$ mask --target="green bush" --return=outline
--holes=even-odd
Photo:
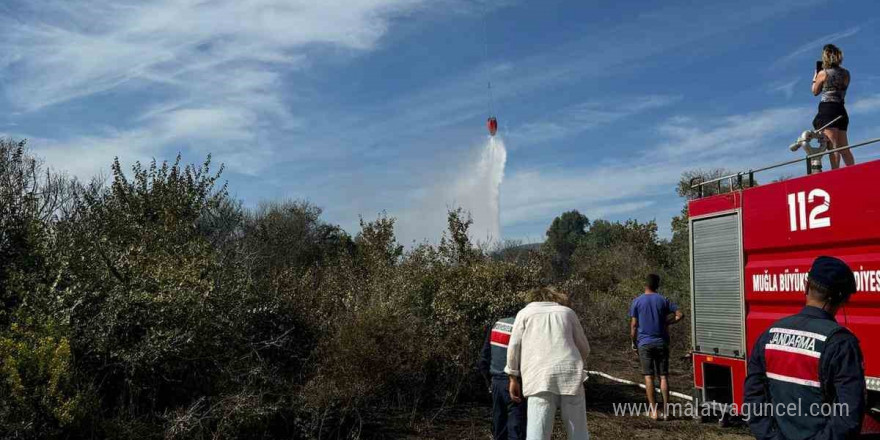
[[[4,421],[0,432],[23,434],[31,437],[60,435],[66,431],[74,431],[82,429],[96,405],[95,397],[89,388],[84,388],[75,378],[69,341],[66,337],[47,336],[58,331],[49,328],[27,329],[14,323],[0,340],[0,394],[6,396],[0,404],[0,420]]]

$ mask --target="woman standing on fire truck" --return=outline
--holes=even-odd
[[[821,128],[838,117],[841,117],[822,132],[831,140],[831,148],[838,149],[848,145],[847,132],[849,120],[844,104],[846,92],[850,83],[850,72],[841,66],[843,59],[843,52],[833,44],[828,44],[823,47],[821,62],[817,62],[817,66],[812,83],[812,92],[814,96],[822,94],[817,114],[813,121],[814,129]],[[846,165],[850,166],[854,164],[854,159],[850,150],[846,149],[839,152],[828,154],[832,169],[838,169],[841,156]]]

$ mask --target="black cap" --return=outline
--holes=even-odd
[[[843,300],[856,291],[856,286],[854,274],[847,264],[841,260],[837,258],[826,256],[820,256],[814,261],[809,273],[809,281],[826,289],[833,295]]]

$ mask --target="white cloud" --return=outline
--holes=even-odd
[[[549,222],[556,215],[566,210],[579,209],[591,218],[631,211],[648,205],[650,198],[661,192],[668,192],[668,188],[657,184],[675,179],[681,171],[665,167],[652,167],[633,161],[612,165],[583,167],[578,169],[524,170],[510,173],[502,188],[502,224],[509,225],[539,221]]]
[[[387,17],[415,6],[418,0],[352,0],[344,2],[330,2],[267,0],[221,0],[208,2],[189,0],[164,0],[144,2],[122,2],[106,0],[85,0],[76,2],[54,1],[43,7],[63,11],[48,14],[38,23],[8,22],[4,37],[4,48],[14,54],[14,67],[21,73],[12,84],[10,94],[14,102],[24,108],[31,109],[113,88],[124,82],[162,82],[181,85],[204,86],[204,74],[210,79],[228,79],[228,74],[217,78],[210,72],[224,70],[245,63],[248,83],[269,64],[291,64],[300,59],[296,51],[310,45],[325,43],[353,49],[371,49],[387,29]],[[230,88],[237,92],[254,90],[233,82]],[[265,78],[257,86],[266,84]]]
[[[858,25],[841,31],[825,35],[800,46],[790,53],[780,58],[773,63],[773,67],[778,66],[788,62],[808,52],[816,52],[817,60],[820,55],[818,50],[825,45],[857,34],[861,29]]]
[[[521,144],[527,144],[545,142],[571,136],[601,126],[609,124],[648,111],[668,106],[681,100],[681,96],[650,95],[638,97],[621,97],[609,102],[590,101],[573,106],[555,114],[553,119],[531,122],[513,129],[510,136],[515,141]]]
[[[685,122],[673,121],[660,127],[658,131],[667,138],[658,146],[661,153],[669,157],[686,157],[690,160],[740,154],[763,147],[772,149],[773,145],[766,145],[768,139],[777,136],[789,136],[794,140],[801,131],[812,128],[813,109],[805,107],[783,107],[714,119],[710,118],[701,120],[697,123],[690,121]]]
[[[779,93],[783,95],[786,99],[790,99],[794,95],[795,87],[799,82],[799,79],[796,78],[791,80],[778,82],[774,83],[770,85],[769,90],[775,93]]]
[[[869,114],[880,110],[880,94],[875,94],[865,98],[858,99],[847,105],[848,113],[853,114]]]
[[[113,0],[54,0],[40,4],[30,15],[4,19],[0,31],[0,48],[7,54],[0,62],[6,81],[5,93],[15,108],[30,112],[99,93],[149,91],[150,107],[143,98],[130,98],[133,113],[141,112],[134,128],[116,127],[48,146],[59,159],[69,155],[76,163],[99,152],[126,155],[132,151],[154,156],[163,148],[205,144],[233,170],[253,174],[272,156],[272,142],[258,142],[301,124],[282,97],[285,86],[282,74],[307,65],[310,50],[327,45],[357,52],[374,48],[388,29],[390,19],[414,10],[423,0],[350,0],[343,2],[268,0],[167,0],[122,2]],[[108,160],[106,155],[90,166],[80,164],[88,173]]]

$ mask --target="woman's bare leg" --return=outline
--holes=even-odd
[[[823,130],[823,134],[829,139],[830,144],[828,149],[833,149],[837,147],[838,143],[837,135],[838,129],[834,128],[828,128]],[[837,152],[833,152],[828,155],[831,166],[831,169],[838,169],[840,161],[840,156]]]
[[[842,150],[839,153],[839,154],[847,166],[851,166],[855,164],[854,157],[850,149]],[[844,147],[848,145],[847,131],[839,130],[838,135],[839,147]]]

